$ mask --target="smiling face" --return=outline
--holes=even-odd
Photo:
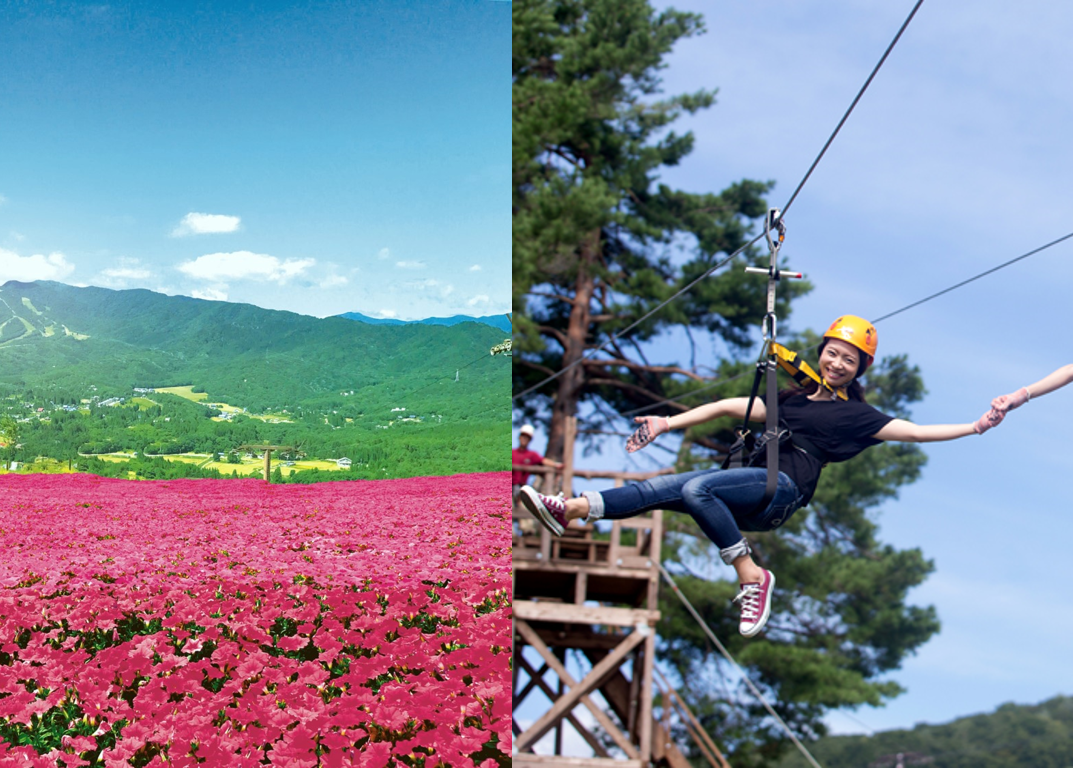
[[[862,352],[854,346],[840,339],[828,338],[820,354],[819,366],[821,375],[831,385],[835,387],[843,387],[849,385],[857,375],[861,361]]]

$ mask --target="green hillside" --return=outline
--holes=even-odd
[[[91,457],[117,453],[146,457],[198,453],[207,457],[244,453],[246,444],[299,446],[290,459],[352,460],[352,469],[330,477],[398,477],[506,470],[505,447],[509,442],[509,362],[489,354],[490,347],[502,341],[502,332],[486,324],[466,322],[448,327],[419,324],[396,326],[367,325],[341,318],[316,318],[244,305],[167,296],[144,290],[116,291],[46,282],[8,283],[0,287],[0,430],[15,429],[17,443],[0,448],[0,461],[32,467],[40,456],[99,472],[127,470]],[[160,475],[160,459],[151,468],[146,458],[138,476]]]
[[[48,387],[68,391],[94,384],[100,392],[122,394],[137,386],[143,388],[193,384],[207,391],[209,398],[260,411],[307,405],[344,405],[354,398],[372,408],[412,394],[417,400],[394,404],[409,408],[450,407],[473,416],[495,409],[499,417],[507,418],[508,370],[487,354],[490,347],[501,341],[501,332],[484,324],[373,326],[338,318],[322,319],[252,306],[164,295],[145,290],[116,291],[93,287],[79,288],[53,282],[7,283],[0,287],[0,383],[23,389]],[[462,367],[458,387],[449,387]]]
[[[1073,698],[1059,696],[1034,706],[1005,704],[992,713],[968,716],[943,725],[919,725],[910,730],[897,730],[878,733],[873,736],[841,736],[824,738],[809,747],[816,760],[825,768],[894,768],[899,752],[905,766],[924,765],[934,768],[1066,768],[1073,765]],[[809,764],[794,750],[778,764],[778,768],[805,768]]]

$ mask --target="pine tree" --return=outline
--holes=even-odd
[[[743,179],[719,193],[690,193],[658,183],[660,168],[677,165],[693,149],[692,133],[675,133],[670,126],[679,116],[712,106],[714,90],[659,99],[661,61],[677,40],[704,32],[700,16],[671,10],[656,13],[645,0],[522,0],[513,4],[513,259],[515,324],[514,389],[517,393],[572,364],[749,241],[750,220],[764,215],[769,184]],[[764,310],[765,284],[741,271],[744,257],[708,278],[593,360],[575,366],[520,405],[527,417],[550,408],[548,455],[561,457],[565,417],[576,415],[581,401],[621,411],[679,396],[701,383],[700,374],[673,361],[649,365],[639,345],[673,326],[710,333],[738,350],[750,346]],[[789,298],[809,286],[787,285],[779,309],[785,316]],[[587,415],[592,428],[603,419]]]

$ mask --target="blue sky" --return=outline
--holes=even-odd
[[[509,311],[509,220],[508,216],[510,3],[486,1],[426,2],[296,3],[6,3],[0,14],[0,279],[54,279],[73,284],[156,290],[325,316],[349,311],[406,319],[459,314],[483,315]]]
[[[987,0],[971,5],[925,3],[787,216],[788,236],[782,253],[817,286],[779,330],[821,329],[842,312],[877,318],[1073,231],[1068,126],[1073,123],[1073,94],[1068,83],[1073,7],[1035,0],[1014,4]],[[936,605],[943,630],[891,676],[909,690],[882,708],[833,713],[828,720],[835,732],[864,732],[939,722],[993,709],[1004,702],[1034,703],[1058,694],[1073,695],[1073,664],[1067,640],[1073,630],[1073,560],[1068,553],[1073,532],[1062,478],[1073,470],[1065,424],[1073,403],[1073,386],[1030,403],[985,436],[923,447],[929,459],[922,478],[876,512],[881,538],[901,548],[920,547],[937,571],[909,597],[913,603]],[[719,87],[716,106],[675,126],[696,133],[696,149],[680,167],[665,171],[663,181],[691,191],[715,191],[742,177],[776,181],[771,203],[784,204],[914,4],[831,0],[724,2],[690,0],[672,6],[703,13],[709,32],[678,45],[663,74],[667,94]],[[1072,240],[878,325],[880,355],[905,353],[921,370],[929,395],[912,412],[919,423],[967,422],[981,415],[993,396],[1012,391],[1069,362],[1068,292],[1073,276]],[[645,451],[628,458],[615,443],[600,456],[577,457],[578,466],[652,470],[666,461],[667,453]]]

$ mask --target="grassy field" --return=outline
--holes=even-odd
[[[216,469],[226,476],[235,473],[245,476],[260,476],[263,471],[263,459],[259,458],[250,459],[244,458],[237,464],[213,461],[210,454],[174,454],[162,456],[166,461],[195,464],[204,469]],[[293,466],[285,466],[273,457],[272,466],[273,470],[279,465],[284,476],[305,470],[316,469],[331,471],[336,471],[340,469],[335,461],[315,460],[301,460],[293,462]],[[128,462],[133,456],[125,453],[114,453],[112,454],[99,454],[95,457],[110,462]]]
[[[182,386],[159,388],[154,389],[154,391],[176,395],[195,402],[200,402],[207,400],[208,396],[206,392],[196,393],[193,392],[193,385],[189,386]]]
[[[247,413],[241,408],[222,402],[208,402],[208,395],[204,392],[197,393],[193,392],[193,385],[188,386],[181,386],[161,388],[156,388],[152,391],[171,394],[193,401],[226,413],[244,413],[251,418],[266,421],[272,421],[284,423],[294,423],[284,414],[253,414]],[[213,421],[224,421],[222,417],[214,417]]]

